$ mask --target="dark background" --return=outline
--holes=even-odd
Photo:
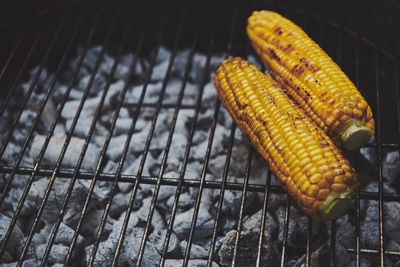
[[[291,6],[297,9],[301,9],[309,13],[317,15],[325,19],[330,20],[364,36],[374,42],[379,46],[398,56],[400,55],[399,41],[400,37],[400,1],[390,0],[324,0],[326,1],[312,0],[301,1],[295,0],[289,0],[271,1],[261,0],[259,1],[251,0],[249,1],[241,1],[243,6],[259,6],[259,2],[274,2],[278,5],[282,4]],[[20,21],[34,20],[44,14],[73,5],[82,6],[85,1],[60,1],[39,0],[35,1],[23,0],[18,0],[14,1],[3,1],[3,8],[0,8],[0,26],[10,28],[15,27],[15,21]],[[132,19],[130,7],[134,5],[148,5],[156,14],[164,12],[163,5],[174,5],[176,1],[130,1],[126,0],[125,5],[129,8],[126,8],[125,19]],[[140,14],[134,18],[139,26],[142,21],[143,22],[145,14]],[[194,12],[204,7],[203,1],[197,1],[198,8],[190,9]],[[249,8],[243,8],[242,11],[248,13]],[[204,18],[204,22],[207,23],[207,18]],[[213,8],[212,5],[207,8]],[[249,14],[241,14],[246,16]]]

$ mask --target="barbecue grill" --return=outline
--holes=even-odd
[[[173,4],[161,1],[157,4],[120,1],[90,1],[62,3],[52,6],[30,8],[21,14],[4,16],[1,22],[0,83],[1,87],[0,128],[0,263],[27,266],[63,264],[67,265],[206,266],[303,266],[398,266],[400,262],[400,217],[396,208],[400,206],[400,112],[399,69],[396,52],[339,23],[313,13],[303,7],[266,1],[238,1],[177,1]],[[375,137],[359,152],[347,155],[360,177],[361,191],[346,215],[334,221],[325,223],[313,221],[299,210],[281,188],[265,164],[238,130],[217,98],[212,85],[212,75],[221,60],[229,55],[241,56],[261,66],[245,34],[246,19],[254,9],[269,9],[279,12],[299,25],[333,58],[356,85],[371,106],[376,123]]]

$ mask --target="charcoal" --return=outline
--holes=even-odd
[[[187,143],[187,138],[185,134],[179,132],[175,132],[173,136],[172,142],[170,148],[169,157],[171,158],[175,158],[182,159],[184,155]]]
[[[255,265],[256,260],[257,256],[257,251],[259,236],[259,232],[255,230],[247,230],[240,233],[240,238],[237,250],[236,263],[239,266],[251,266]],[[220,262],[221,266],[229,266],[231,265],[236,238],[236,231],[232,230],[226,234],[223,240],[220,248],[218,254],[220,258]],[[261,251],[261,266],[275,266],[277,263],[277,256],[276,245],[275,243],[268,234],[264,234],[264,240],[263,245]]]
[[[16,224],[9,239],[5,252],[10,256],[3,258],[7,260],[8,261],[10,261],[15,254],[15,248],[23,237],[23,233],[21,229]],[[4,238],[6,234],[8,227],[11,223],[11,219],[8,217],[2,214],[0,214],[0,243],[3,243]]]
[[[89,98],[85,101],[80,114],[80,118],[85,118],[92,119],[98,107],[100,101],[100,97],[95,97],[97,98]],[[73,101],[68,101],[65,105],[61,115],[65,120],[72,120],[75,116],[81,101],[79,100],[75,100]],[[87,127],[88,129],[88,124]]]
[[[87,180],[76,180],[64,217],[64,223],[73,228],[75,224],[78,220],[84,203],[87,196],[91,181]],[[56,178],[43,212],[42,219],[43,220],[49,223],[54,223],[57,219],[68,187],[71,180],[66,178]],[[45,190],[49,182],[49,178],[44,178],[34,182],[28,194],[27,198],[21,214],[29,214],[37,209],[42,199]],[[89,203],[88,210],[90,210],[97,205],[99,205],[101,200],[105,199],[110,189],[105,187],[106,191],[100,190],[95,190],[92,195],[91,200]]]
[[[105,87],[106,83],[106,78],[99,72],[97,72],[94,77],[94,79],[91,77],[93,77],[93,73],[91,73],[81,78],[78,84],[78,88],[81,90],[85,90],[89,83],[89,81],[93,79],[92,86],[91,84],[90,90],[90,94],[93,95],[99,94]]]
[[[301,211],[297,209],[292,208],[290,214],[288,231],[287,236],[287,244],[293,246],[299,246],[305,243],[307,238],[308,230],[308,217]],[[282,206],[277,213],[277,218],[279,221],[279,235],[278,237],[280,241],[283,241],[284,227],[284,221],[286,209]],[[318,223],[313,228],[313,236],[318,232]]]
[[[247,164],[247,160],[249,149],[247,144],[243,142],[243,143],[233,145],[235,146],[232,149],[232,157],[231,161],[235,164],[231,164],[230,167],[229,173],[234,177],[245,177],[245,173]]]
[[[191,246],[189,259],[208,259],[208,251],[206,250],[202,247],[198,245],[194,244],[191,245]],[[188,241],[185,240],[181,241],[180,246],[182,253],[182,257],[184,257],[184,254],[186,250],[187,242]]]
[[[40,265],[40,261],[39,261],[35,259],[27,259],[29,260],[25,260],[22,264],[22,267],[36,267]],[[12,262],[14,263],[3,264],[0,266],[7,267],[13,267],[17,266],[18,262]]]
[[[199,89],[197,85],[192,83],[188,82],[185,87],[184,92],[184,97],[182,100],[182,104],[187,105],[195,105],[199,94]]]
[[[38,246],[46,244],[47,246],[48,239],[51,234],[52,229],[52,225],[48,224],[45,224],[44,227],[39,230],[34,234],[27,250],[25,258],[30,259],[37,258],[37,248]],[[23,249],[25,245],[26,239],[27,238],[22,238],[19,242],[19,243],[16,248],[18,255],[21,255]]]
[[[344,222],[338,226],[336,232],[336,238],[337,242],[341,244],[345,247],[349,248],[354,246],[355,232],[355,227],[353,226],[348,222]]]
[[[53,135],[54,136],[65,136],[67,132],[66,133],[66,129],[63,123],[57,123],[54,130]]]
[[[154,67],[152,72],[151,79],[153,81],[162,81],[166,75],[168,66],[169,65],[170,57],[171,53],[166,48],[162,47],[160,47],[159,51],[158,49],[157,60],[156,58],[157,63]]]
[[[175,196],[176,188],[175,186],[171,186],[161,185],[157,199],[159,201],[163,201],[168,200],[171,196]],[[164,177],[177,177],[180,175],[178,174],[173,172],[169,172],[164,174]]]
[[[63,223],[61,223],[58,230],[57,234],[54,241],[55,244],[59,244],[61,245],[68,246],[71,244],[72,238],[74,234],[74,230],[70,228],[70,227]],[[76,241],[76,250],[80,250],[84,244],[85,240],[85,239],[82,235],[78,235],[78,237]]]
[[[122,249],[118,262],[118,266],[125,265],[134,265],[137,259],[138,252],[140,247],[141,240],[144,232],[143,228],[133,227],[129,227],[131,224],[128,227],[125,236],[123,244]],[[122,225],[122,221],[118,221],[114,225],[113,230],[110,235],[108,239],[100,243],[97,252],[94,263],[95,266],[110,266],[112,262],[115,252],[115,250],[119,236],[120,230]],[[142,260],[142,266],[158,266],[160,256],[157,251],[153,244],[149,242],[146,246]],[[88,263],[92,248],[92,246],[88,246],[86,249],[86,264]]]
[[[54,168],[58,159],[66,137],[64,136],[51,137],[49,144],[42,160],[41,165],[47,167]],[[83,146],[85,142],[85,140],[76,137],[72,137],[69,144],[62,162],[63,167],[71,168],[75,167],[80,155]],[[81,170],[86,170],[93,171],[97,164],[100,154],[100,148],[90,142],[86,152],[85,157],[82,163]],[[30,156],[32,159],[36,159],[40,152],[46,138],[46,136],[37,135],[34,139],[30,151]]]
[[[130,65],[134,55],[130,53],[122,56],[118,65],[115,73],[114,76],[116,79],[123,80],[127,79],[129,73]],[[146,71],[143,65],[143,64],[147,64],[147,62],[143,62],[144,59],[139,59],[138,61],[137,59],[133,72],[134,75],[140,77],[138,78],[143,78],[146,73]]]
[[[208,262],[207,260],[197,259],[190,259],[187,266],[190,267],[204,267],[208,266]],[[165,262],[165,267],[169,267],[182,266],[184,261],[183,259],[167,259]],[[221,265],[219,265],[215,262],[211,262],[211,267],[218,267]]]
[[[193,240],[197,240],[206,237],[211,236],[214,224],[213,220],[207,209],[200,207],[197,218],[196,223]],[[191,227],[191,223],[193,218],[193,214],[194,210],[192,209],[185,212],[177,214],[175,218],[174,225],[173,229],[176,234],[181,240],[188,238]]]
[[[384,225],[385,233],[389,236],[387,237],[391,238],[398,243],[400,243],[400,236],[397,234],[392,234],[398,232],[400,228],[400,216],[399,212],[400,208],[400,203],[398,202],[386,202],[383,209],[384,215]]]
[[[319,246],[316,250],[312,252],[311,257],[311,266],[322,266],[326,265],[327,261],[328,258],[329,260],[330,255],[329,244],[328,246],[325,242],[323,245]]]
[[[184,212],[188,210],[193,207],[195,202],[194,200],[188,192],[183,192],[179,197],[179,201],[177,205],[177,212],[179,213]],[[173,192],[173,195],[171,195],[167,202],[167,206],[171,208],[171,210],[175,200],[175,192]]]
[[[156,83],[152,83],[148,84],[146,88],[146,92],[144,98],[144,102],[147,103],[155,103],[158,99],[159,93],[161,89],[162,85],[161,81]],[[145,88],[142,84],[140,84],[133,87],[128,90],[125,97],[125,101],[131,103],[137,103],[139,100],[142,93]]]
[[[73,135],[77,137],[82,138],[84,139],[87,135],[89,130],[88,125],[90,126],[92,123],[92,118],[82,117],[80,117],[77,122],[73,132]],[[67,129],[70,129],[72,125],[73,121],[74,120],[68,120],[65,125]]]
[[[39,74],[40,68],[40,66],[34,66],[30,72],[30,81],[32,82],[35,76],[38,75],[39,75],[37,79],[38,84],[42,84],[45,83],[48,78],[48,71],[45,67],[43,68],[42,69],[40,73]]]
[[[111,72],[111,70],[115,61],[113,57],[110,56],[106,53],[103,57],[103,58],[99,67],[99,72],[103,74],[103,75],[107,77]]]
[[[259,231],[261,223],[262,217],[262,210],[260,210],[254,214],[243,221],[242,230],[244,231],[248,231],[252,230],[255,231]],[[269,212],[268,212],[266,216],[266,219],[264,233],[266,235],[273,236],[277,229],[277,225],[275,219],[271,216]]]
[[[115,162],[118,162],[121,158],[122,154],[125,144],[127,137],[127,136],[125,133],[124,135],[116,136],[112,137],[109,144],[106,154],[109,158]]]
[[[104,211],[103,210],[95,209],[91,209],[87,214],[84,219],[81,228],[81,232],[84,236],[93,240],[95,239],[97,234]],[[102,240],[106,238],[111,232],[113,230],[113,226],[115,222],[116,221],[108,216],[102,233]]]
[[[115,135],[123,135],[128,133],[130,128],[131,128],[132,120],[131,118],[123,118],[119,117],[116,122],[116,124],[114,132]]]
[[[364,221],[361,221],[360,233],[361,237],[361,244],[369,248],[378,248],[379,240],[379,218],[378,205],[379,205],[377,201],[369,201],[369,205],[365,213],[365,217]]]
[[[147,157],[145,163],[143,167],[142,174],[144,176],[152,175],[153,174],[157,175],[158,173],[160,163],[159,160],[153,158],[152,154],[147,154]],[[132,164],[122,171],[122,173],[132,175],[136,175],[138,172],[142,159],[141,157],[137,158],[136,158]]]
[[[1,161],[6,163],[9,164],[13,164],[19,153],[21,149],[21,147],[11,142],[10,141],[7,145],[5,150],[1,159]]]
[[[164,241],[166,236],[167,230],[156,229],[149,235],[148,240],[148,242],[152,243],[160,255],[162,254],[163,247],[164,245]],[[171,233],[167,251],[167,255],[170,257],[179,257],[181,248],[178,237],[172,232]]]
[[[49,264],[59,263],[63,263],[68,251],[68,246],[54,244],[51,249],[49,255],[47,262]],[[43,256],[47,246],[47,244],[43,244],[36,247],[36,252],[39,259],[43,258]]]
[[[113,218],[117,218],[127,209],[130,197],[129,194],[121,193],[117,193],[113,198],[113,199],[110,210],[110,216]]]
[[[135,217],[136,217],[145,224],[146,224],[148,220],[148,216],[152,198],[151,199],[150,197],[143,200],[143,205],[135,213],[134,211]],[[165,229],[166,227],[164,220],[161,214],[158,212],[156,208],[155,207],[151,223],[151,226],[155,229]]]
[[[237,222],[237,217],[234,217],[223,214],[219,215],[221,216],[219,220],[219,224],[218,226],[220,231],[222,231],[222,233],[226,233],[235,228],[236,230]]]
[[[168,104],[176,104],[178,99],[178,96],[182,86],[182,81],[178,79],[172,78],[171,78],[168,83],[163,99],[163,103]],[[172,114],[172,109],[171,112]]]
[[[18,127],[23,128],[27,128],[31,126],[33,121],[35,120],[36,116],[36,112],[30,109],[24,109],[24,110],[21,115],[19,120],[17,123]]]
[[[400,174],[400,167],[399,169],[400,163],[400,152],[398,151],[392,151],[388,152],[383,162],[383,175],[388,181],[391,185],[392,184],[399,180]]]
[[[215,104],[215,100],[217,97],[217,92],[216,90],[213,82],[210,82],[205,85],[202,97],[202,106],[210,107]]]
[[[336,245],[335,256],[336,262],[336,266],[341,267],[345,267],[350,266],[349,264],[352,258],[352,255],[349,254],[345,246],[344,247],[341,243],[337,243]],[[318,266],[317,264],[316,266]],[[326,259],[325,260],[326,262]]]
[[[400,251],[400,243],[399,245],[396,241],[392,240],[389,240],[386,245],[385,248],[386,250],[393,251]]]
[[[232,215],[238,215],[240,211],[242,198],[242,192],[238,190],[228,190],[224,192],[224,197],[222,205],[222,211],[227,214]],[[251,206],[254,199],[255,194],[252,192],[248,192],[246,195],[246,199],[244,207],[243,208],[245,212],[249,206]]]
[[[196,161],[192,161],[194,162],[190,162],[186,165],[185,178],[186,179],[192,179],[199,180],[202,170],[203,167],[201,163]]]
[[[216,157],[211,159],[208,165],[208,170],[216,177],[222,177],[224,168],[226,161],[226,155],[220,155]]]
[[[67,92],[68,87],[67,85],[61,84],[57,86],[55,91],[52,95],[52,99],[57,103],[59,103],[63,100],[66,90]],[[80,100],[83,96],[84,94],[85,93],[80,90],[74,89],[76,88],[71,88],[68,96],[68,100]]]

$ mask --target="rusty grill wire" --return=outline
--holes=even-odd
[[[135,9],[134,14],[145,13],[148,21],[143,22],[143,30],[135,33],[133,45],[130,39],[134,26],[128,21],[122,28],[116,29],[117,21],[123,11],[122,7],[108,10],[110,2],[104,1],[99,5],[86,4],[78,9],[80,14],[72,25],[69,16],[76,11],[72,7],[63,9],[56,23],[48,32],[39,27],[28,34],[24,29],[11,35],[14,44],[3,50],[0,77],[2,89],[8,88],[1,104],[0,114],[2,118],[14,98],[20,98],[14,121],[2,136],[0,151],[2,157],[43,70],[44,66],[48,64],[57,46],[62,55],[57,60],[54,74],[30,127],[26,132],[25,140],[13,165],[1,165],[0,172],[7,178],[1,189],[0,208],[10,190],[15,175],[29,175],[25,188],[0,247],[0,258],[2,258],[35,177],[51,177],[35,217],[27,229],[28,237],[18,259],[18,266],[22,265],[33,237],[36,232],[53,184],[58,177],[71,179],[60,213],[52,229],[41,264],[45,266],[76,181],[80,179],[90,180],[91,184],[67,254],[64,260],[65,265],[69,265],[81,227],[88,212],[88,206],[97,180],[111,182],[111,190],[98,228],[94,245],[89,258],[89,265],[95,264],[95,257],[110,210],[117,183],[132,183],[133,187],[112,263],[117,264],[139,184],[155,185],[154,192],[136,262],[137,267],[141,264],[160,187],[173,186],[176,190],[166,236],[164,240],[160,264],[164,266],[180,195],[184,187],[198,188],[197,196],[183,264],[188,265],[195,228],[203,192],[210,189],[220,191],[208,260],[210,266],[215,257],[215,249],[224,195],[227,190],[240,191],[242,195],[240,208],[237,219],[235,246],[233,253],[232,266],[237,265],[237,257],[247,192],[258,192],[264,195],[259,232],[263,233],[268,222],[267,215],[270,195],[286,194],[279,186],[271,185],[272,176],[269,170],[264,185],[252,183],[250,176],[253,158],[258,156],[249,145],[248,149],[245,176],[242,183],[228,181],[229,166],[236,163],[231,160],[236,126],[232,123],[226,155],[225,164],[220,181],[210,181],[206,178],[217,122],[221,107],[219,100],[215,100],[214,113],[209,132],[207,147],[200,179],[186,179],[185,173],[190,154],[192,142],[202,104],[202,96],[207,77],[211,74],[210,61],[213,53],[220,52],[221,46],[225,55],[233,54],[247,57],[253,54],[244,33],[238,35],[235,31],[243,30],[246,19],[242,14],[249,14],[254,9],[273,9],[296,21],[321,45],[348,74],[371,104],[376,121],[375,139],[367,147],[376,150],[379,188],[376,193],[362,189],[350,212],[355,214],[355,227],[354,246],[346,248],[354,257],[355,266],[360,266],[362,257],[368,255],[376,259],[380,266],[384,266],[387,259],[399,259],[400,251],[387,250],[384,235],[384,203],[400,200],[400,193],[385,193],[382,161],[383,150],[400,151],[400,115],[399,72],[397,58],[356,33],[323,18],[307,13],[303,10],[280,4],[254,1],[246,4],[239,0],[233,2],[221,0],[215,4],[205,4],[201,11],[214,27],[206,27],[200,19],[191,24],[194,28],[190,38],[184,34],[184,28],[190,19],[187,14],[191,6],[191,1],[182,1],[177,24],[168,25],[174,6],[167,6],[163,16],[155,18],[150,10]],[[77,75],[83,63],[89,46],[99,42],[102,48],[89,81],[54,169],[45,169],[40,164]],[[157,52],[167,37],[164,30],[174,26],[171,58],[159,94],[158,101],[153,104],[145,103],[144,98],[158,53],[151,55],[150,65],[138,103],[125,103],[124,98],[134,69],[147,41],[153,38],[153,49]],[[61,163],[105,52],[112,45],[118,47],[114,62],[77,163],[73,170],[61,168]],[[123,51],[134,52],[125,84],[116,103],[115,110],[96,168],[93,172],[80,171],[90,139],[101,116],[101,109]],[[78,39],[84,46],[71,82],[58,106],[39,155],[32,166],[20,166],[21,160],[33,136],[47,101],[56,85],[56,81],[65,63],[72,53]],[[163,177],[179,111],[187,108],[194,111],[179,177]],[[138,171],[129,175],[121,173],[139,114],[144,107],[150,107],[155,110]],[[134,112],[124,149],[115,173],[102,173],[102,166],[122,106],[132,108]],[[157,123],[158,114],[163,107],[173,113],[158,175],[154,176],[141,175]],[[360,239],[361,216],[360,201],[379,201],[379,242],[376,249],[362,247]],[[167,88],[176,54],[184,42],[189,49],[185,71],[176,104],[164,104],[162,100]],[[195,105],[183,104],[185,87],[192,64],[193,56],[200,47],[206,51],[207,59],[198,84],[198,95]],[[280,266],[288,266],[287,258],[294,248],[287,247],[291,212],[293,205],[287,196],[284,218],[283,241],[280,250]],[[308,235],[300,251],[305,254],[305,266],[311,266],[311,253],[317,249],[312,243],[313,221],[308,217]],[[336,220],[328,223],[330,246],[329,266],[336,266]],[[22,97],[15,89],[27,74],[28,68],[34,64],[38,65],[30,86]],[[264,235],[259,233],[256,264],[260,266]],[[147,29],[154,23],[159,31],[150,34]],[[388,94],[392,95],[390,104],[381,100],[386,99]],[[390,130],[386,126],[389,120],[395,126]],[[230,22],[226,28],[222,20]],[[328,36],[327,32],[334,33],[334,37]],[[102,38],[98,38],[99,32],[103,32]],[[352,50],[345,47],[351,43]],[[230,4],[233,9],[225,9]],[[227,35],[219,35],[224,30]]]

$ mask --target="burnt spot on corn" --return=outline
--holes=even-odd
[[[320,67],[315,66],[308,61],[305,57],[301,57],[300,60],[300,62],[304,64],[305,67],[309,70],[314,73],[318,71],[319,69],[320,71]]]
[[[295,65],[292,70],[291,73],[297,77],[299,78],[304,71],[305,71],[304,68],[299,65]]]
[[[274,29],[274,33],[280,36],[281,34],[282,36],[283,31],[281,27],[277,26],[279,27],[277,27]]]
[[[287,54],[291,53],[294,49],[292,45],[290,44],[288,44],[288,45],[282,48],[282,51]]]
[[[269,48],[267,51],[267,52],[270,57],[271,58],[279,62],[281,61],[279,57],[276,53],[272,48]]]

